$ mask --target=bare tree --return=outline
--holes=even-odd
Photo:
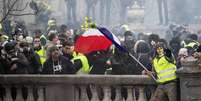
[[[169,20],[168,15],[168,0],[157,0],[158,8],[159,22],[159,24],[168,24]]]
[[[35,15],[35,13],[24,13],[23,11],[28,7],[29,3],[30,2],[26,2],[25,6],[24,4],[23,6],[24,2],[24,1],[28,1],[26,0],[2,0],[0,1],[3,6],[2,7],[4,8],[1,8],[2,10],[1,14],[2,13],[3,15],[1,20],[0,18],[0,23],[7,19],[8,18],[12,16],[18,16],[31,15]]]

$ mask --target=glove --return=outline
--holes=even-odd
[[[170,58],[172,57],[172,53],[170,49],[164,49],[164,55]]]

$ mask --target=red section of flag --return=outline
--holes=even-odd
[[[93,35],[84,36],[82,35],[78,38],[75,44],[75,51],[86,54],[94,51],[107,50],[112,44],[113,43],[104,36],[102,34],[101,36],[99,35],[96,36],[96,35],[94,32]]]

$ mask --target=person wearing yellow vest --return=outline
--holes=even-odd
[[[175,61],[174,57],[169,49],[165,49],[163,44],[159,43],[158,43],[155,48],[156,50],[156,55],[153,60],[152,63],[153,68],[154,72],[155,75],[156,73],[157,79],[156,81],[158,85],[156,90],[154,94],[151,98],[151,101],[177,101],[177,83],[176,79],[177,79],[176,73],[175,73],[177,69],[176,65],[176,61]],[[147,74],[149,75],[153,72],[149,72]]]
[[[200,44],[198,41],[194,40],[189,40],[189,42],[182,41],[182,44],[184,48],[187,48],[190,49],[188,48],[192,49],[196,49]]]
[[[73,65],[76,71],[76,74],[89,74],[92,68],[92,66],[90,66],[88,59],[84,54],[80,53],[74,51],[74,43],[69,41],[64,41],[62,45],[63,45],[62,49],[63,53],[64,56],[69,58],[73,63]]]
[[[40,61],[42,65],[43,65],[46,60],[46,52],[44,48],[43,48],[41,44],[40,37],[35,37],[33,42],[34,44],[34,50],[40,57]]]
[[[182,41],[181,45],[182,43],[183,47],[189,49],[187,50],[191,50],[195,51],[198,47],[200,44],[197,40],[198,40],[198,36],[195,34],[192,34],[188,35],[188,37],[183,41]]]

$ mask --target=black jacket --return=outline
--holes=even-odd
[[[42,66],[41,62],[40,61],[40,56],[35,52],[33,52],[35,51],[31,49],[30,51],[25,51],[23,52],[29,62],[30,66],[29,71],[30,74],[39,74],[41,72]]]
[[[29,70],[30,66],[29,68],[29,63],[27,59],[24,55],[25,54],[19,53],[16,54],[18,55],[11,57],[13,58],[9,58],[3,59],[1,61],[2,65],[6,67],[4,67],[5,69],[5,73],[8,74],[28,74],[29,72]],[[17,66],[17,68],[12,70],[11,68],[15,63]]]
[[[59,61],[53,62],[52,59],[47,59],[45,63],[44,64],[42,72],[42,74],[74,74],[75,72],[75,68],[74,70],[73,65],[71,61],[67,58],[63,56],[60,56],[59,59]]]

